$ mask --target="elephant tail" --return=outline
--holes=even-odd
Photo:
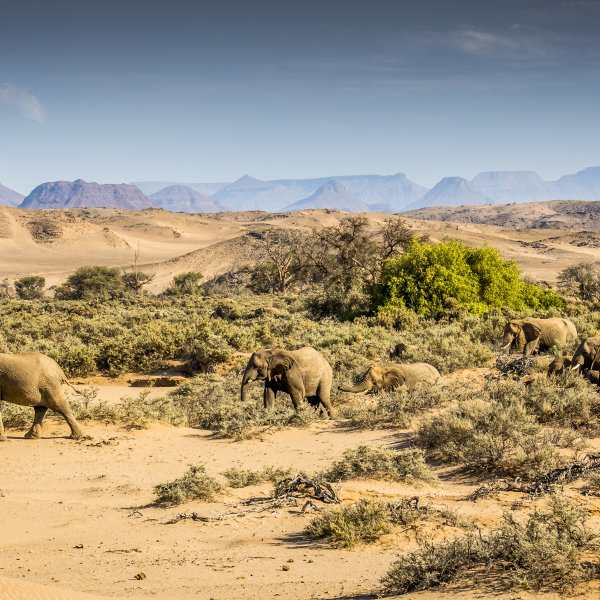
[[[63,374],[62,380],[61,383],[68,385],[74,392],[80,395],[84,396],[84,395],[81,391],[76,389],[69,381],[65,375]]]

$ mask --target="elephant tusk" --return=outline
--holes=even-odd
[[[570,370],[573,371],[578,369],[578,368],[582,365],[578,364],[574,366],[572,366]]]

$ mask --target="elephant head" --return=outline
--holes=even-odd
[[[371,366],[362,377],[360,382],[354,386],[339,385],[339,390],[352,393],[368,392],[374,389],[382,389],[389,391],[394,389],[404,384],[406,379],[400,369],[393,367],[379,367]]]
[[[501,351],[508,354],[512,345],[524,346],[525,354],[531,354],[537,345],[537,341],[541,334],[541,329],[536,325],[527,321],[521,320],[511,320],[506,325],[504,331],[503,344]]]
[[[596,337],[597,338],[586,338],[579,344],[571,361],[571,370],[581,369],[584,370],[592,370],[599,367],[600,363],[600,338]]]
[[[279,349],[268,349],[258,351],[253,353],[248,362],[242,379],[241,390],[241,400],[245,402],[247,385],[252,382],[258,380],[268,380],[279,379],[290,370],[297,367],[293,357],[289,352]]]

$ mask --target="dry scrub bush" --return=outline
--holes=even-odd
[[[598,419],[600,415],[600,395],[597,390],[597,386],[592,384],[579,374],[568,372],[557,377],[548,378],[540,376],[531,382],[524,397],[525,406],[530,413],[534,414],[540,423],[582,429],[591,432],[598,431]]]
[[[508,573],[508,584],[516,587],[551,588],[563,590],[589,579],[597,572],[597,566],[593,569],[583,561],[582,555],[593,546],[594,539],[586,527],[587,515],[581,508],[570,506],[564,498],[552,497],[547,511],[534,511],[523,524],[517,522],[511,514],[505,514],[502,526],[486,535],[472,533],[466,536],[436,543],[426,541],[419,549],[400,558],[392,567],[382,581],[386,591],[400,594],[433,588],[445,582],[454,581],[467,571],[474,569],[485,569],[497,575]]]
[[[222,490],[222,485],[207,473],[204,464],[199,464],[195,465],[191,465],[182,477],[171,482],[159,484],[154,487],[155,499],[155,504],[172,505],[177,505],[194,500],[211,501],[215,498],[216,494]]]
[[[527,389],[525,385],[516,381],[489,382],[480,391],[466,390],[458,396],[458,403],[423,423],[417,433],[417,444],[426,449],[428,456],[447,462],[460,464],[471,470],[498,473],[531,479],[561,465],[563,461],[556,447],[562,442],[572,443],[574,438],[559,431],[545,431],[533,415],[528,412],[526,403]]]
[[[240,376],[230,374],[223,376],[213,374],[204,374],[196,377],[173,392],[168,397],[174,408],[174,413],[184,415],[182,424],[187,426],[208,429],[223,437],[242,439],[259,434],[267,428],[290,426],[305,426],[320,416],[319,412],[306,403],[296,412],[289,398],[283,393],[270,411],[263,408],[262,394],[257,393],[260,386],[256,385],[249,393],[249,400],[242,403],[239,399]]]
[[[353,449],[347,449],[344,453],[342,459],[333,463],[327,472],[323,474],[323,478],[330,481],[338,481],[363,478],[380,479],[403,482],[411,482],[416,480],[433,482],[438,479],[425,462],[424,452],[419,449],[414,449],[399,451],[379,449],[366,445],[360,445]]]
[[[409,527],[418,533],[417,527],[419,523],[435,523],[448,526],[472,528],[474,524],[470,520],[462,518],[449,509],[439,510],[425,506],[419,507],[414,499],[404,499],[398,502],[386,502],[376,499],[362,499],[355,503],[331,508],[314,517],[305,529],[305,535],[315,539],[324,539],[333,544],[347,547],[351,547],[363,542],[372,542],[384,535],[393,531],[394,526],[400,526]]]
[[[415,417],[430,409],[442,407],[452,401],[456,400],[456,393],[463,393],[464,385],[450,384],[446,386],[422,384],[410,390],[402,387],[390,392],[383,391],[357,400],[342,407],[342,415],[348,419],[351,425],[358,428],[372,428],[386,424],[408,428]]]
[[[268,466],[260,470],[249,470],[232,467],[222,473],[227,479],[231,488],[241,488],[257,484],[268,481],[274,484],[287,477],[291,476],[292,472],[291,468],[284,469],[284,468]]]
[[[361,542],[368,542],[377,540],[380,536],[391,532],[393,523],[388,504],[378,500],[362,499],[358,503],[332,508],[313,518],[305,529],[306,536],[316,539],[326,539],[331,542],[340,544],[345,547],[351,547]]]

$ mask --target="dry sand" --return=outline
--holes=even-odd
[[[409,432],[395,428],[359,431],[348,428],[344,421],[319,421],[304,429],[290,429],[265,433],[262,438],[236,442],[214,437],[210,432],[155,423],[142,430],[127,430],[114,425],[87,423],[84,428],[91,438],[78,441],[67,439],[68,427],[56,418],[46,423],[43,440],[23,440],[23,431],[8,430],[9,442],[0,445],[3,474],[0,486],[1,576],[0,598],[78,598],[62,594],[62,588],[114,598],[198,599],[349,598],[379,590],[379,581],[400,552],[418,547],[419,541],[461,532],[448,527],[426,531],[420,539],[412,530],[386,535],[381,541],[353,549],[335,548],[306,539],[301,533],[313,515],[301,513],[302,505],[272,508],[268,502],[271,484],[226,490],[215,502],[193,502],[170,508],[153,506],[153,485],[180,477],[190,463],[204,462],[210,474],[226,482],[220,473],[231,466],[256,470],[266,466],[291,467],[313,473],[329,466],[345,449],[363,442],[385,448],[404,448]],[[423,503],[452,508],[487,528],[498,524],[503,510],[509,510],[515,500],[523,500],[523,495],[507,493],[475,503],[462,500],[478,486],[478,482],[447,469],[440,469],[441,485],[409,485],[378,481],[343,482],[337,490],[344,503],[373,495],[391,500],[418,495]],[[535,594],[506,592],[475,588],[470,580],[443,590],[444,598],[535,598]],[[575,487],[567,492],[598,515],[600,499],[583,498]],[[216,519],[205,522],[186,519],[168,523],[185,512]],[[116,386],[99,387],[99,397],[114,402]],[[441,592],[415,593],[418,598],[440,599]],[[20,589],[24,582],[46,585],[47,595],[43,588]],[[482,378],[484,371],[461,375]],[[141,580],[134,578],[142,572],[147,577]],[[548,600],[559,597],[545,594]]]

